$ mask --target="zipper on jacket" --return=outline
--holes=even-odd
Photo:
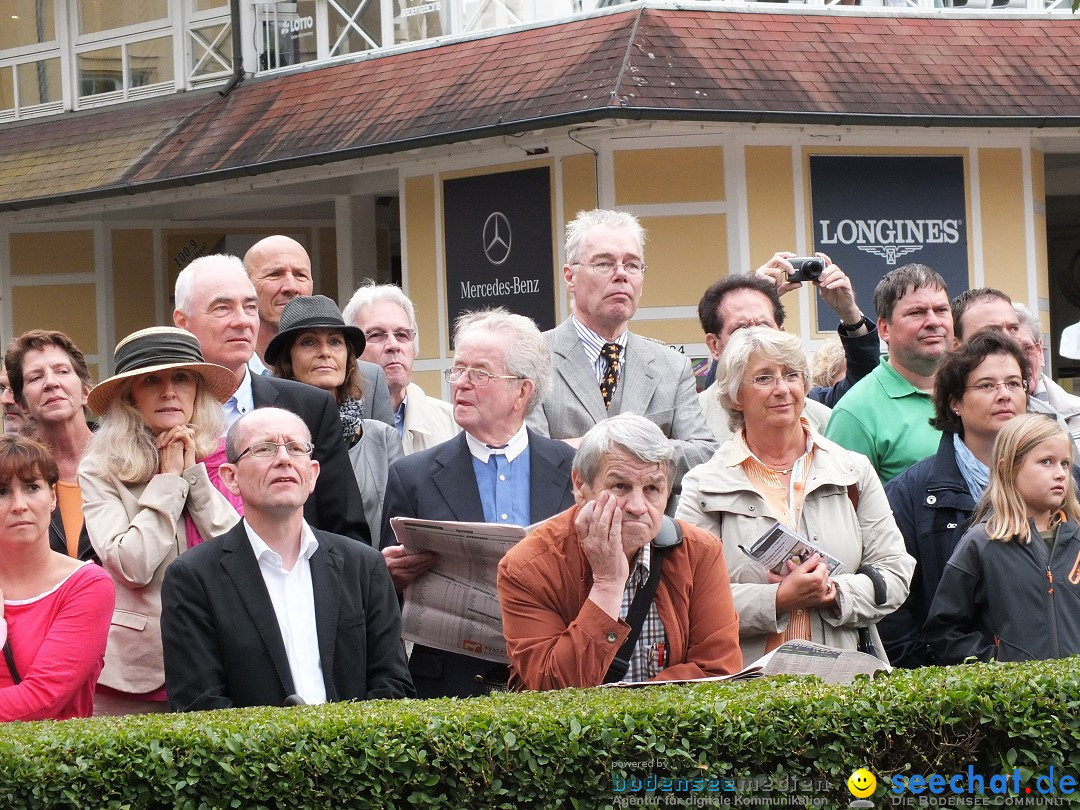
[[[1053,653],[1054,657],[1060,657],[1060,650],[1058,638],[1058,631],[1056,617],[1056,607],[1054,598],[1053,575],[1049,562],[1046,567],[1046,572],[1048,580],[1048,593],[1050,600],[1049,610],[1050,618],[1050,634]]]

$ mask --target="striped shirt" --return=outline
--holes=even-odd
[[[601,356],[601,350],[606,343],[614,343],[620,347],[620,354],[619,361],[621,368],[625,363],[627,334],[625,330],[616,339],[609,341],[603,338],[580,322],[575,316],[570,316],[587,357],[593,366],[598,386],[607,369],[607,360]]]

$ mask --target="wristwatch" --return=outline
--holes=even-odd
[[[849,333],[855,331],[864,325],[866,326],[868,330],[873,330],[874,324],[864,314],[859,321],[853,324],[840,323],[837,329],[838,333],[842,336],[849,336]]]

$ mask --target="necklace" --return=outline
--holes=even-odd
[[[781,475],[785,475],[793,472],[794,466],[784,470],[779,470],[765,465],[768,470],[776,474]]]

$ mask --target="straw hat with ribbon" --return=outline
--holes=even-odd
[[[205,362],[197,338],[191,333],[175,327],[151,327],[131,334],[118,343],[114,351],[115,374],[91,389],[88,399],[88,406],[95,413],[104,414],[111,406],[126,380],[148,373],[171,370],[187,369],[201,376],[205,387],[218,402],[225,403],[238,387],[238,381],[233,372],[222,366]]]

